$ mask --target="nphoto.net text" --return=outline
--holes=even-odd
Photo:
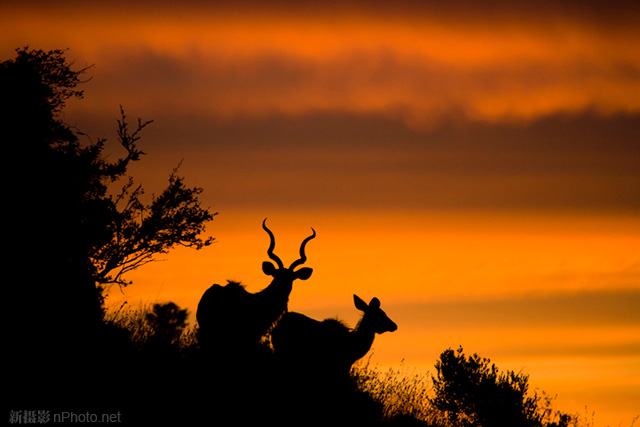
[[[76,412],[66,411],[58,412],[54,412],[47,410],[11,410],[9,416],[9,423],[19,425],[38,424],[61,423],[71,424],[76,423],[80,424],[85,423],[118,423],[122,422],[121,412],[111,413],[106,413]]]

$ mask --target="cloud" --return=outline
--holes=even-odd
[[[365,8],[359,4],[262,8],[254,4],[239,9],[228,5],[212,8],[195,1],[151,9],[146,1],[126,9],[117,3],[58,3],[52,8],[46,4],[6,2],[0,8],[3,33],[0,51],[7,58],[15,47],[25,45],[45,49],[66,47],[79,68],[94,63],[84,101],[70,103],[66,112],[84,131],[91,131],[79,122],[98,124],[100,117],[116,118],[121,104],[129,115],[157,121],[145,134],[174,156],[184,140],[193,154],[176,154],[198,166],[193,174],[220,183],[210,194],[233,205],[294,203],[303,206],[396,206],[426,208],[563,209],[638,210],[638,145],[633,137],[640,112],[640,31],[627,22],[638,11],[627,7],[547,3],[535,12],[524,1],[504,8],[465,8],[406,2],[391,9]]]
[[[217,118],[260,117],[276,115],[297,116],[323,110],[394,117],[415,128],[431,127],[453,117],[482,122],[529,121],[553,114],[593,111],[603,115],[640,112],[640,30],[632,27],[613,27],[614,18],[594,20],[594,12],[571,14],[580,8],[554,9],[553,20],[536,13],[524,20],[524,2],[489,16],[486,12],[453,14],[454,9],[438,7],[425,8],[410,2],[384,16],[380,10],[352,6],[334,9],[327,6],[306,15],[301,8],[254,9],[254,13],[240,13],[247,9],[207,8],[193,2],[180,9],[109,8],[13,11],[14,18],[2,23],[6,33],[4,48],[9,42],[72,48],[71,54],[97,65],[92,89],[102,104],[118,104],[124,98],[131,107],[155,116],[164,107]]]
[[[593,115],[552,117],[524,126],[509,124],[482,124],[443,127],[428,133],[413,131],[394,120],[378,116],[339,114],[309,114],[297,117],[267,117],[260,119],[211,120],[207,115],[178,118],[171,107],[146,131],[144,140],[153,141],[153,151],[158,155],[166,151],[168,158],[184,158],[183,171],[198,182],[209,183],[206,194],[214,204],[250,207],[291,205],[308,208],[376,209],[464,209],[549,210],[604,212],[608,211],[637,212],[639,198],[637,161],[640,151],[634,137],[639,116],[623,116],[605,119]],[[181,148],[181,141],[189,142],[188,148]]]

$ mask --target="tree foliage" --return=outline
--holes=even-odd
[[[216,214],[201,206],[199,198],[203,188],[187,186],[183,177],[175,169],[170,173],[167,187],[149,201],[143,200],[144,190],[127,174],[130,165],[141,160],[145,154],[138,146],[142,130],[152,122],[139,120],[132,129],[122,109],[117,124],[117,142],[124,150],[124,155],[114,160],[107,160],[107,139],[98,139],[94,142],[83,133],[64,122],[62,113],[68,99],[83,97],[83,91],[78,89],[82,76],[90,67],[74,70],[62,50],[44,51],[20,48],[15,58],[0,63],[0,88],[3,92],[1,123],[6,141],[4,145],[12,161],[11,175],[14,180],[13,210],[20,248],[16,251],[31,255],[21,259],[20,269],[30,272],[25,281],[14,284],[22,290],[22,300],[28,299],[29,318],[67,316],[71,322],[80,323],[89,316],[101,320],[104,288],[113,284],[128,285],[125,274],[153,260],[178,245],[199,249],[213,242],[213,237],[202,237],[206,225]]]

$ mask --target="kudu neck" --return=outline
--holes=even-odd
[[[289,294],[291,293],[293,281],[281,278],[274,278],[270,284],[264,289],[260,293],[267,297],[283,300],[288,302]]]
[[[366,316],[363,316],[352,331],[351,334],[353,338],[354,354],[359,358],[364,356],[370,349],[373,343],[375,336],[375,331]]]

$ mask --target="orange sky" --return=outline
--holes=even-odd
[[[435,360],[444,348],[460,346],[490,358],[504,369],[523,370],[531,375],[531,386],[558,395],[557,407],[584,415],[584,406],[596,412],[597,425],[627,425],[636,413],[640,387],[640,310],[638,247],[640,243],[640,220],[637,216],[577,215],[540,215],[439,212],[376,212],[269,210],[269,223],[277,237],[276,252],[286,261],[297,257],[298,244],[307,234],[312,223],[319,236],[307,246],[307,265],[315,269],[311,280],[295,284],[289,308],[319,319],[338,316],[354,326],[359,316],[352,304],[352,292],[366,299],[377,296],[390,317],[399,324],[399,331],[376,338],[373,361],[381,366],[403,366],[432,372]],[[202,291],[212,283],[224,283],[227,279],[240,280],[253,292],[270,282],[259,269],[266,256],[267,237],[255,219],[255,211],[237,211],[220,215],[214,228],[219,243],[196,254],[184,250],[131,276],[137,284],[128,289],[125,297],[114,290],[114,304],[172,300],[194,311]]]
[[[290,308],[318,317],[338,315],[354,325],[358,315],[350,300],[353,292],[366,299],[377,296],[400,330],[377,338],[373,359],[382,364],[431,369],[441,350],[460,345],[495,361],[500,367],[530,372],[532,385],[558,396],[558,409],[584,414],[584,406],[596,412],[596,426],[628,424],[640,411],[640,340],[640,167],[640,9],[631,2],[484,2],[402,2],[373,5],[355,2],[329,2],[314,6],[276,2],[266,8],[261,3],[142,2],[18,2],[10,0],[0,3],[0,57],[9,59],[17,47],[64,48],[79,68],[93,63],[83,100],[70,102],[63,118],[94,138],[113,137],[120,104],[130,116],[154,120],[140,141],[148,156],[131,171],[150,193],[157,192],[178,162],[189,184],[204,187],[203,202],[220,213],[208,230],[219,242],[201,252],[177,251],[132,275],[135,285],[112,296],[114,304],[173,300],[193,311],[201,294],[211,283],[238,278],[254,291],[269,283],[260,270],[268,242],[259,222],[267,215],[285,260],[296,256],[299,242],[313,226],[319,235],[307,248],[313,277],[293,289]]]
[[[155,116],[158,106],[168,104],[195,113],[230,116],[281,114],[296,115],[314,111],[339,110],[363,114],[383,114],[399,117],[414,127],[430,126],[440,117],[455,113],[477,121],[526,120],[560,112],[573,113],[591,109],[603,115],[640,110],[640,89],[637,84],[638,52],[637,43],[640,33],[637,26],[625,25],[614,29],[568,15],[559,17],[498,15],[486,20],[450,13],[380,14],[361,9],[348,9],[339,13],[244,13],[213,7],[176,12],[140,6],[131,8],[102,7],[48,8],[37,4],[28,10],[20,10],[3,23],[5,48],[26,44],[74,48],[76,56],[97,66],[96,78],[113,73],[121,90],[110,90],[111,85],[94,85],[93,92],[102,102],[123,103],[137,111],[149,110]],[[143,90],[155,92],[153,98],[142,95]],[[88,101],[83,108],[101,108]],[[121,92],[139,92],[128,97]]]

